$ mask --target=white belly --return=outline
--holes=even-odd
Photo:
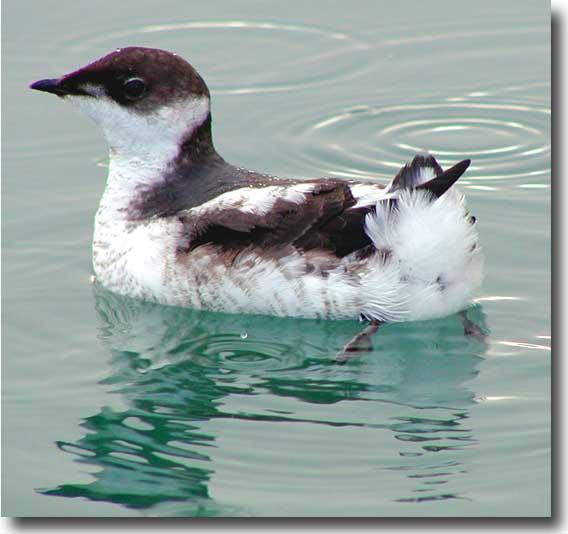
[[[93,259],[96,276],[105,287],[120,294],[164,304],[234,313],[249,313],[297,317],[343,319],[363,317],[385,321],[421,320],[449,315],[467,306],[482,279],[483,259],[477,244],[477,233],[465,216],[461,196],[456,192],[450,192],[433,203],[423,194],[411,193],[401,198],[396,213],[380,205],[377,213],[367,216],[367,232],[379,252],[359,261],[354,254],[338,260],[323,252],[289,252],[284,255],[275,255],[266,250],[247,249],[236,255],[210,245],[202,246],[188,253],[177,250],[183,228],[176,218],[153,219],[142,223],[117,223],[98,216],[93,247]]]

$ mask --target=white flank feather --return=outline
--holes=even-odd
[[[458,311],[466,306],[481,283],[483,267],[483,259],[480,248],[477,244],[477,232],[468,220],[462,195],[453,188],[439,198],[432,201],[429,191],[407,190],[399,192],[396,210],[385,204],[378,204],[376,212],[366,216],[366,231],[377,249],[389,251],[390,261],[397,265],[407,304],[406,320],[414,320],[445,316]]]

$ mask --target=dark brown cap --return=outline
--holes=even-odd
[[[39,80],[29,86],[34,89],[55,94],[59,96],[78,95],[93,97],[104,95],[109,97],[121,105],[142,113],[150,112],[163,106],[194,97],[205,96],[209,97],[209,91],[204,81],[194,68],[180,56],[164,50],[140,47],[127,47],[118,49],[83,67],[59,78]]]

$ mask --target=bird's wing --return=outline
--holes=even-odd
[[[262,187],[246,187],[223,194],[208,202],[178,215],[184,226],[184,242],[181,248],[189,251],[206,244],[217,245],[227,249],[241,249],[248,246],[267,247],[291,245],[300,250],[322,249],[341,257],[371,243],[364,229],[364,219],[368,208],[359,209],[348,183],[330,179],[306,182],[300,182],[290,185]]]
[[[471,161],[465,160],[444,172],[432,156],[416,156],[410,165],[405,165],[387,187],[374,183],[350,183],[339,180],[329,179],[264,186],[247,186],[222,194],[199,206],[177,213],[184,226],[184,238],[178,249],[189,251],[206,244],[218,245],[226,249],[241,249],[249,246],[268,247],[291,245],[300,250],[322,249],[340,258],[359,250],[362,254],[372,250],[372,243],[366,231],[366,216],[382,202],[396,208],[397,198],[401,191],[409,189],[425,190],[431,193],[432,201],[444,194],[465,171]]]

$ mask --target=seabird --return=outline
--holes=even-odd
[[[280,178],[237,167],[225,161],[213,145],[209,88],[195,69],[179,55],[162,50],[139,47],[122,48],[60,78],[36,81],[30,88],[58,95],[88,115],[101,127],[109,145],[110,159],[107,183],[96,215],[93,245],[93,264],[96,278],[103,286],[119,294],[164,304],[228,312],[331,319],[361,318],[371,323],[361,336],[374,333],[380,323],[438,318],[465,310],[482,280],[483,260],[474,218],[469,213],[462,194],[453,186],[471,163],[467,159],[444,171],[431,155],[419,155],[402,167],[389,184],[346,181],[334,178],[300,179]]]

